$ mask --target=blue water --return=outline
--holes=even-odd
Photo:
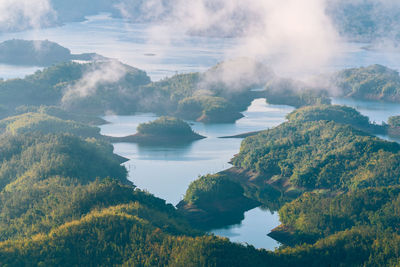
[[[129,65],[146,70],[153,80],[157,80],[174,75],[176,73],[182,73],[202,71],[225,59],[226,52],[233,48],[239,41],[233,38],[201,37],[189,36],[179,33],[171,34],[169,31],[168,36],[163,36],[160,32],[156,38],[150,34],[152,25],[144,24],[134,24],[128,23],[122,19],[115,19],[106,14],[87,17],[87,21],[81,22],[68,23],[61,27],[25,31],[14,33],[0,33],[0,41],[16,38],[20,39],[37,40],[47,39],[58,43],[70,49],[74,53],[95,52],[108,57],[115,58]],[[400,71],[400,53],[387,51],[374,51],[362,49],[367,44],[345,43],[341,45],[341,51],[329,62],[318,70],[320,74],[349,67],[358,67],[373,64],[381,64]],[[0,78],[8,78],[23,77],[29,73],[33,73],[36,68],[29,67],[25,68],[15,68],[11,71],[7,68],[0,67]],[[265,62],[273,67],[275,62]],[[237,54],[237,57],[247,56]],[[290,74],[278,73],[284,76]]]
[[[332,98],[332,104],[344,105],[352,107],[358,110],[362,114],[369,117],[371,122],[374,122],[380,124],[383,122],[387,123],[389,116],[400,115],[400,105],[396,103],[392,103],[376,101],[371,101],[359,100],[344,98]]]
[[[164,42],[149,41],[149,24],[130,24],[120,19],[113,19],[105,14],[90,17],[84,22],[69,23],[61,27],[35,30],[15,33],[0,34],[0,41],[15,38],[41,40],[47,39],[58,43],[70,49],[74,53],[95,52],[108,57],[115,58],[127,64],[146,70],[154,81],[179,73],[203,71],[225,58],[225,51],[237,44],[235,39],[197,37],[175,34],[166,46]],[[294,109],[287,106],[267,105],[263,99],[255,100],[244,117],[233,124],[222,124],[208,125],[192,122],[194,130],[208,138],[182,146],[145,146],[123,143],[114,144],[115,152],[131,160],[125,164],[129,171],[129,178],[139,187],[146,190],[174,205],[181,200],[189,184],[200,175],[217,172],[230,167],[229,160],[239,151],[241,139],[218,139],[219,136],[233,135],[273,127],[283,122],[285,115]],[[273,228],[279,225],[279,215],[257,208],[247,212],[243,223],[212,231],[216,234],[227,237],[236,242],[246,242],[258,248],[274,249],[279,243],[265,235]],[[338,70],[343,68],[364,66],[378,63],[400,71],[400,54],[386,51],[368,51],[362,48],[364,44],[343,44],[343,50],[327,66],[320,69],[321,73]],[[108,116],[104,118],[112,123],[101,127],[103,135],[122,136],[135,133],[138,124],[158,118],[151,114],[138,114],[134,116]],[[384,103],[360,101],[344,99],[334,99],[333,103],[351,105],[378,123],[386,121],[389,116],[400,114],[400,106]],[[36,71],[39,67],[19,67],[0,64],[0,78],[10,78],[23,77]]]
[[[232,135],[253,131],[262,130],[276,126],[285,121],[285,115],[292,111],[293,107],[277,105],[268,105],[264,99],[256,99],[244,114],[245,117],[232,124],[206,124],[195,122],[190,122],[194,130],[207,138],[182,146],[144,146],[136,144],[122,143],[114,144],[115,152],[129,159],[125,165],[129,171],[129,179],[141,189],[145,189],[157,196],[175,205],[182,199],[190,183],[201,175],[219,172],[232,166],[227,162],[239,151],[241,139],[220,139],[221,136]],[[214,230],[216,234],[228,237],[235,241],[248,243],[261,248],[273,249],[278,246],[277,242],[265,235],[279,224],[279,218],[277,213],[271,213],[258,208],[245,213],[245,218],[241,224]],[[156,115],[148,114],[139,114],[134,116],[107,116],[103,118],[112,123],[101,127],[102,134],[117,136],[123,136],[135,133],[138,124],[156,119]]]

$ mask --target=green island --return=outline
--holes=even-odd
[[[334,265],[395,265],[399,259],[396,250],[400,243],[398,224],[400,191],[400,145],[377,138],[362,130],[370,130],[371,126],[368,118],[347,106],[309,106],[296,110],[287,116],[288,121],[279,126],[244,139],[239,153],[232,160],[234,167],[220,173],[199,178],[190,185],[183,200],[178,206],[178,210],[186,217],[192,225],[201,225],[208,220],[217,225],[221,218],[234,221],[255,205],[260,205],[271,210],[279,210],[281,224],[268,235],[285,245],[275,252],[285,258],[295,257],[298,265],[316,266],[329,264]],[[390,122],[393,126],[396,121],[394,117]]]
[[[358,111],[353,108],[347,106],[335,105],[317,105],[315,106],[308,106],[301,108],[295,110],[286,116],[287,120],[291,122],[307,122],[323,120],[329,121],[333,121],[337,123],[346,124],[350,125],[353,127],[372,134],[382,134],[386,133],[386,129],[385,125],[381,125],[375,124],[370,122],[368,117],[363,115]]]
[[[34,132],[45,133],[43,134],[52,133],[68,133],[84,137],[93,137],[100,138],[100,129],[96,127],[88,125],[78,122],[70,120],[65,120],[45,114],[41,113],[32,113],[26,113],[19,115],[6,118],[0,121],[0,132],[2,133],[14,135],[21,134],[25,134]]]
[[[241,85],[234,90],[222,85],[222,81],[212,78],[219,73],[218,69],[225,65],[221,64],[204,73],[179,74],[153,83],[145,72],[136,68],[121,63],[114,60],[105,60],[82,64],[74,62],[61,63],[44,69],[22,79],[0,80],[0,113],[3,117],[11,115],[18,106],[60,106],[65,110],[72,113],[82,113],[92,115],[100,115],[110,111],[122,115],[133,114],[137,112],[149,112],[208,123],[232,123],[243,116],[240,112],[245,110],[259,94],[250,90],[253,87],[259,86],[261,82],[250,85]],[[92,84],[91,79],[102,76],[111,77]]]
[[[188,266],[192,265],[241,264],[250,263],[260,265],[264,262],[277,262],[275,256],[268,252],[256,250],[252,247],[232,243],[225,239],[208,235],[191,227],[172,205],[136,188],[126,177],[127,171],[121,164],[125,159],[113,154],[113,148],[110,144],[92,137],[85,139],[70,133],[56,133],[50,127],[48,132],[35,130],[36,124],[26,124],[26,128],[32,127],[32,131],[17,131],[13,134],[0,133],[1,154],[0,176],[0,263],[4,266],[34,265],[39,266],[67,266],[83,264],[105,266],[118,264],[148,266],[153,265]],[[49,116],[43,116],[43,120],[54,120]],[[232,256],[220,258],[219,253]],[[20,116],[31,117],[31,112]],[[67,126],[70,121],[63,121]]]
[[[138,125],[136,134],[124,137],[105,137],[109,140],[113,142],[128,142],[146,144],[173,144],[190,142],[201,139],[206,138],[194,132],[189,124],[182,120],[172,117],[163,116],[155,120],[147,123],[143,123]]]
[[[298,82],[277,77],[262,64],[256,66],[261,72],[254,75],[237,74],[238,80],[230,84],[220,78],[222,73],[238,64],[247,64],[244,60],[223,62],[202,73],[179,74],[153,83],[145,71],[111,60],[81,64],[74,62],[60,63],[22,78],[0,81],[0,264],[6,266],[35,265],[39,266],[108,265],[143,266],[249,266],[397,265],[399,256],[400,145],[377,138],[375,134],[394,134],[400,126],[398,115],[389,119],[388,124],[376,125],[352,108],[330,104],[329,95],[326,91],[308,87]],[[238,135],[243,141],[239,152],[232,160],[233,167],[217,174],[201,176],[190,184],[183,199],[176,207],[136,187],[127,178],[127,170],[121,165],[126,159],[113,153],[111,142],[170,143],[201,139],[183,119],[209,123],[235,122],[255,98],[266,98],[268,103],[291,105],[299,108],[286,116],[288,121],[270,130]],[[246,211],[258,206],[278,212],[282,224],[268,235],[284,244],[273,252],[256,249],[249,245],[237,244],[205,232],[211,229],[241,222]],[[398,73],[377,64],[366,68],[343,70],[336,78],[337,86],[343,89],[343,97],[398,102]],[[163,117],[155,121],[139,125],[136,135],[119,138],[102,137],[97,126],[107,122],[98,117],[109,111],[119,114],[133,114],[137,112],[152,112]],[[112,77],[89,87],[88,79],[99,74]]]
[[[398,72],[378,64],[366,67],[347,69],[339,72],[332,76],[332,83],[339,88],[342,96],[366,100],[378,100],[399,103],[400,101],[400,77]]]
[[[365,62],[363,57],[396,65],[393,59],[399,52],[400,4],[392,0],[371,0],[289,1],[283,4],[278,1],[196,1],[193,9],[190,1],[106,0],[52,0],[22,1],[2,0],[0,4],[0,32],[3,40],[0,44],[0,62],[13,76],[35,66],[42,69],[22,78],[0,80],[0,266],[169,266],[173,267],[220,266],[400,266],[400,143],[387,140],[400,140],[400,115],[392,113],[387,123],[377,124],[353,108],[331,104],[333,97],[384,103],[400,104],[400,75],[397,70],[378,64],[324,73],[303,81],[278,76],[271,68],[315,62],[312,73]],[[269,104],[296,107],[281,125],[269,129],[220,138],[243,138],[240,150],[230,161],[231,167],[215,174],[201,175],[192,181],[176,207],[140,188],[128,179],[128,159],[114,153],[114,142],[136,142],[139,150],[151,144],[164,148],[205,138],[193,131],[188,121],[211,124],[210,128],[233,127],[254,100],[262,98]],[[272,252],[245,243],[235,243],[209,232],[243,222],[245,212],[257,207],[279,213],[280,225],[267,235],[282,244]],[[138,59],[139,64],[160,68],[160,57],[168,60],[168,68],[190,62],[184,69],[198,68],[227,55],[247,55],[258,59],[240,58],[222,61],[202,72],[181,73],[153,82],[146,71],[94,53],[76,54],[59,44],[46,40],[5,40],[16,36],[49,36],[72,43],[75,49],[89,46],[127,62]],[[136,134],[123,137],[102,136],[99,126],[109,122],[101,118],[108,114],[133,115],[138,113],[153,113],[160,119],[139,125]],[[319,63],[329,56],[335,59],[329,67]],[[177,173],[185,168],[185,162],[175,161]],[[171,47],[159,45],[172,34]],[[213,155],[203,155],[190,160],[211,160]],[[63,30],[53,29],[43,31],[42,27],[65,26]],[[162,172],[157,182],[171,177]],[[130,52],[140,55],[127,55],[125,48],[132,45]],[[277,66],[268,66],[262,62],[277,62]],[[230,141],[209,138],[214,142]],[[277,116],[271,111],[271,121]]]
[[[78,112],[44,105],[22,103],[11,112],[11,106],[6,106],[0,125],[1,160],[0,169],[0,261],[2,265],[51,265],[66,266],[86,264],[109,265],[117,264],[150,266],[155,265],[173,266],[210,265],[294,266],[299,265],[319,266],[323,264],[375,265],[396,263],[396,248],[399,244],[398,229],[394,227],[398,216],[400,145],[379,139],[366,132],[382,126],[370,124],[369,119],[348,107],[324,105],[306,107],[296,110],[287,116],[288,121],[277,127],[247,138],[243,141],[240,153],[231,160],[235,167],[217,174],[204,176],[192,183],[178,209],[151,195],[136,188],[126,177],[126,169],[120,165],[125,159],[112,153],[114,148],[100,135],[95,125],[105,122],[91,115],[79,116]],[[203,229],[241,222],[244,212],[260,205],[271,210],[279,210],[282,224],[269,235],[286,245],[273,252],[258,250],[251,246],[232,243],[225,239],[206,234]],[[145,135],[158,135],[162,133],[175,134],[181,132],[194,134],[189,125],[176,118],[163,117],[156,121],[138,126],[138,133]],[[349,253],[358,257],[338,257]],[[395,118],[389,122],[395,126]]]

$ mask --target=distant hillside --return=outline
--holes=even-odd
[[[66,62],[73,60],[82,60],[87,61],[105,59],[105,58],[94,53],[86,54],[73,55],[70,50],[56,43],[47,40],[43,41],[21,40],[14,39],[0,43],[0,63],[13,65],[36,66],[50,66],[57,63]]]
[[[370,65],[372,66],[348,69],[340,71],[334,75],[332,79],[334,84],[341,90],[341,94],[346,97],[351,97],[356,99],[375,100],[379,100],[400,103],[400,77],[398,72],[381,65]]]
[[[339,123],[351,125],[352,127],[360,129],[364,131],[376,134],[381,134],[386,133],[386,127],[382,125],[378,125],[370,123],[369,118],[363,115],[355,109],[350,107],[337,105],[318,105],[316,106],[309,106],[298,109],[295,110],[286,116],[290,122],[307,122],[325,120],[329,121],[333,121]]]

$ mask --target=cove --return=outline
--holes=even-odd
[[[249,132],[262,130],[274,127],[285,121],[285,115],[293,111],[292,107],[281,105],[271,105],[266,103],[265,99],[255,99],[244,113],[245,117],[232,124],[206,124],[195,122],[189,122],[197,133],[207,137],[206,139],[199,140],[187,145],[179,146],[145,146],[137,144],[119,143],[114,143],[115,153],[130,159],[125,164],[129,172],[129,179],[137,186],[175,205],[182,199],[190,183],[200,175],[219,172],[230,167],[229,161],[239,150],[242,139],[222,139],[217,137],[234,135]],[[276,241],[267,236],[268,232],[280,224],[277,212],[272,212],[257,208],[245,213],[245,218],[240,224],[212,230],[214,234],[227,237],[236,242],[245,242],[259,248],[264,248],[272,250],[279,245]],[[124,136],[135,133],[138,124],[154,120],[158,117],[153,114],[139,114],[131,116],[107,116],[103,118],[111,123],[101,126],[101,134],[115,136]]]

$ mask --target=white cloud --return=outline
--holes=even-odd
[[[266,62],[278,73],[315,72],[323,65],[327,64],[338,51],[340,42],[338,34],[326,12],[326,0],[215,0],[172,0],[168,1],[154,0],[148,0],[140,7],[143,17],[154,15],[160,20],[151,29],[151,42],[163,43],[167,46],[177,34],[184,33],[204,34],[216,36],[240,36],[237,45],[232,49],[225,51],[226,59],[241,57],[248,57]],[[131,14],[128,4],[123,9],[125,14]]]
[[[126,66],[119,62],[115,60],[110,60],[103,62],[98,62],[94,64],[84,73],[82,78],[72,85],[68,87],[63,97],[62,102],[64,103],[68,103],[76,99],[87,97],[95,94],[99,86],[118,82],[125,76],[127,71]]]
[[[0,0],[0,30],[19,30],[27,28],[38,28],[49,23],[49,21],[55,17],[55,13],[52,8],[49,0]]]

